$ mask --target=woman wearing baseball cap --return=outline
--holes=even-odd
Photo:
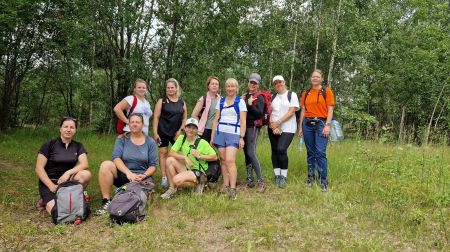
[[[297,123],[295,113],[299,108],[299,101],[296,93],[287,89],[283,76],[278,75],[273,78],[272,85],[276,91],[272,98],[270,123],[268,131],[272,150],[272,164],[274,169],[276,185],[282,188],[287,187],[288,158],[287,150],[292,141],[297,129]]]
[[[203,139],[197,140],[198,136],[198,120],[194,118],[190,118],[186,120],[185,127],[185,134],[178,137],[171,149],[166,162],[167,168],[167,175],[169,182],[169,188],[165,193],[161,195],[161,198],[168,199],[175,195],[178,187],[191,187],[197,184],[196,191],[198,193],[202,193],[203,185],[200,180],[202,174],[204,175],[208,166],[207,162],[217,160],[217,155],[215,151],[206,140]]]

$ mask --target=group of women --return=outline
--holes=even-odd
[[[262,168],[256,153],[258,138],[262,125],[256,122],[268,116],[268,132],[272,153],[272,163],[276,185],[283,189],[287,185],[288,161],[287,150],[295,135],[304,137],[307,153],[308,172],[307,185],[311,187],[314,180],[319,179],[322,190],[326,191],[328,186],[326,148],[333,114],[334,98],[330,88],[323,86],[323,73],[319,70],[314,70],[310,78],[311,88],[303,92],[299,101],[297,94],[287,89],[284,78],[280,75],[273,77],[272,84],[275,91],[268,101],[261,91],[261,76],[253,72],[248,79],[247,91],[240,97],[238,81],[230,77],[225,83],[225,95],[220,96],[220,79],[212,75],[206,81],[207,93],[199,98],[189,119],[186,104],[180,97],[181,89],[177,80],[172,78],[168,79],[165,86],[166,95],[157,101],[153,113],[149,102],[144,98],[148,91],[146,81],[137,78],[134,87],[134,95],[127,96],[115,106],[114,111],[119,119],[125,123],[124,133],[116,139],[111,160],[101,162],[98,176],[102,199],[102,207],[98,209],[97,214],[105,213],[111,201],[111,193],[112,185],[119,187],[131,181],[150,181],[153,185],[152,176],[156,171],[159,150],[159,163],[162,177],[160,186],[167,189],[160,197],[168,200],[175,195],[179,187],[196,186],[195,191],[201,193],[204,185],[202,178],[210,162],[219,159],[213,147],[217,148],[220,158],[223,180],[221,192],[227,194],[230,199],[236,199],[237,195],[236,189],[237,179],[236,152],[240,149],[244,150],[247,173],[247,188],[256,187],[257,192],[263,193],[266,189]],[[42,145],[38,153],[36,171],[39,178],[39,190],[41,198],[37,207],[50,211],[54,204],[55,191],[58,185],[68,180],[76,180],[87,186],[91,176],[88,167],[87,153],[82,144],[73,140],[77,125],[76,118],[66,117],[60,123],[60,136]],[[153,115],[153,138],[148,137],[150,119]],[[296,113],[301,107],[300,115],[298,119]],[[317,168],[318,178],[314,175]],[[256,182],[252,174],[256,173]],[[172,145],[169,152],[168,145]]]

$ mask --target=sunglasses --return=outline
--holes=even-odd
[[[77,119],[73,117],[69,116],[65,116],[64,115],[63,120],[71,120],[77,122]]]

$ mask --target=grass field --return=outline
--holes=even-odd
[[[385,145],[369,142],[350,140],[331,145],[328,150],[329,164],[330,192],[321,193],[319,187],[307,188],[303,184],[306,177],[306,151],[299,151],[296,139],[290,148],[289,186],[285,189],[279,189],[274,186],[270,158],[270,146],[266,138],[259,142],[258,151],[268,186],[266,193],[258,194],[241,186],[238,190],[238,199],[233,201],[212,191],[202,196],[191,195],[190,191],[184,191],[172,200],[164,201],[159,198],[160,191],[149,205],[149,214],[143,223],[119,226],[110,224],[106,216],[99,217],[93,216],[80,226],[51,224],[49,215],[36,212],[35,205],[38,195],[34,164],[37,150],[44,141],[56,136],[56,130],[40,130],[22,129],[0,136],[0,217],[0,250],[73,251],[128,251],[138,249],[142,251],[345,251],[450,251],[450,148]],[[75,137],[87,147],[91,171],[94,176],[88,189],[94,211],[99,205],[100,196],[97,180],[98,166],[102,160],[109,159],[114,144],[114,136],[102,136],[87,132],[79,132]],[[245,172],[241,151],[238,160],[239,180],[245,182]]]

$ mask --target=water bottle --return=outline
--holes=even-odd
[[[304,139],[305,138],[301,137],[300,136],[298,144],[299,146],[299,151],[303,151],[304,147]]]
[[[332,141],[339,141],[344,139],[344,136],[341,124],[336,120],[333,119],[331,123],[331,129],[330,136]]]

